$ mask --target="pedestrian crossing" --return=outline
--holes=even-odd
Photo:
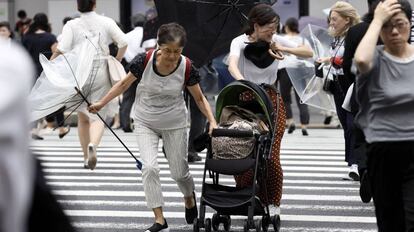
[[[107,130],[98,149],[98,166],[94,171],[83,169],[83,159],[76,132],[72,130],[64,139],[58,139],[56,134],[46,135],[44,141],[32,141],[31,148],[42,164],[45,177],[53,192],[76,228],[81,232],[98,231],[142,231],[153,224],[153,212],[146,207],[141,174],[137,169],[133,160],[118,141]],[[349,171],[344,162],[343,139],[342,130],[327,130],[309,129],[310,136],[306,137],[299,134],[285,134],[282,144],[281,159],[284,176],[284,185],[281,209],[282,231],[324,232],[328,231],[349,232],[367,232],[376,231],[376,221],[372,204],[363,204],[359,197],[359,183],[341,179]],[[170,177],[167,164],[160,147],[158,157],[161,170],[160,174],[165,202],[164,212],[171,231],[192,231],[192,225],[185,225],[183,199],[175,183]],[[204,165],[202,161],[189,165],[194,179],[198,196],[200,196]],[[134,134],[117,131],[120,137],[135,155],[139,154]],[[231,231],[243,231],[242,217],[232,217]],[[220,179],[226,183],[234,183],[234,179],[230,176]],[[211,217],[212,212],[209,208],[206,215]],[[205,152],[199,155],[205,158]]]

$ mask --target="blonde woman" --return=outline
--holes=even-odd
[[[344,131],[345,145],[345,160],[350,168],[348,175],[349,178],[356,181],[359,180],[357,160],[353,152],[353,145],[354,141],[353,134],[353,115],[349,112],[343,109],[342,106],[345,96],[347,90],[350,85],[344,75],[342,67],[345,37],[349,28],[359,23],[360,21],[360,17],[355,9],[350,3],[339,1],[332,6],[328,19],[330,32],[334,39],[331,46],[330,57],[319,58],[318,62],[323,63],[330,63],[329,72],[333,75],[334,80],[330,87],[330,91],[334,97],[337,115]]]

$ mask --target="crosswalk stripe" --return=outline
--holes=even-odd
[[[53,186],[76,187],[89,187],[112,186],[119,186],[123,187],[134,186],[142,186],[142,184],[137,182],[138,183],[129,183],[109,182],[46,182],[50,185]],[[359,191],[359,187],[346,187],[348,186],[342,187],[344,186],[338,187],[339,186],[333,187],[325,187],[319,186],[315,187],[311,186],[290,186],[285,183],[283,187],[285,189],[297,189],[306,190],[323,191],[327,190],[350,191]],[[163,183],[162,187],[177,187],[177,183]],[[195,184],[196,187],[201,188],[202,184]]]
[[[281,155],[307,154],[312,155],[344,155],[344,151],[328,150],[323,151],[315,150],[316,151],[310,150],[306,150],[305,152],[300,150],[291,150],[281,149]],[[32,145],[31,150],[35,152],[41,150],[43,155],[44,154],[55,154],[59,152],[64,152],[67,154],[77,154],[82,152],[82,151],[79,146],[77,146],[71,149],[64,149],[60,147],[55,148],[39,147],[33,147]],[[117,154],[128,154],[125,149],[126,148],[120,147],[113,147],[109,148],[103,147],[99,147],[97,151],[97,152],[102,153],[114,152]],[[131,146],[132,147],[128,147],[132,153],[139,153],[139,149],[135,147]],[[162,149],[159,149],[158,152],[162,153]],[[70,150],[69,152],[66,150]]]
[[[115,191],[93,190],[53,190],[54,195],[71,196],[103,196],[126,197],[145,197],[144,192],[140,191],[141,192],[133,191],[121,191],[117,190]],[[360,198],[356,196],[338,195],[332,196],[334,195],[322,195],[318,194],[314,195],[306,194],[307,195],[295,194],[282,195],[282,199],[289,200],[296,200],[319,201],[352,201],[359,202]],[[176,192],[171,191],[163,193],[163,197],[183,197],[182,192]],[[199,198],[200,193],[197,193]]]
[[[349,168],[347,167],[337,167],[315,166],[311,167],[303,166],[292,166],[288,165],[283,167],[283,171],[319,171],[324,172],[328,171],[345,173]],[[64,163],[48,162],[41,165],[51,169],[47,169],[47,172],[51,172],[58,169],[53,169],[50,167],[56,168],[65,167],[76,168],[74,169],[65,169],[65,172],[78,172],[78,169],[81,165],[81,163],[70,163],[66,162]],[[136,169],[136,164],[115,164],[99,163],[99,168],[123,168]],[[196,166],[199,168],[194,168],[191,172],[195,175],[203,173],[204,167],[200,166]],[[106,171],[112,171],[112,173],[118,173],[119,169],[101,169],[98,171],[98,168],[96,172],[100,172],[101,170]],[[133,173],[133,171],[129,172],[126,170],[122,170],[122,172],[127,173]],[[163,165],[162,168],[168,168],[168,165]],[[57,173],[62,171],[60,169]]]
[[[330,222],[353,223],[371,223],[375,222],[375,218],[371,217],[354,217],[350,216],[314,215],[291,215],[283,214],[283,220],[288,221],[301,221],[324,222]],[[66,214],[70,216],[78,216],[101,217],[137,217],[142,218],[147,217],[152,218],[154,216],[152,211],[132,211],[98,210],[65,210]],[[164,212],[165,218],[184,218],[184,212]],[[232,216],[232,219],[243,219],[246,217],[238,216]],[[206,213],[206,217],[212,217],[212,213]]]
[[[74,226],[78,228],[90,228],[107,229],[111,229],[115,228],[118,230],[136,230],[145,229],[150,225],[135,223],[124,223],[112,222],[114,223],[106,222],[97,223],[85,222],[74,222]],[[283,232],[324,232],[329,231],[329,228],[319,227],[318,228],[312,227],[313,228],[305,227],[283,227]],[[349,227],[344,229],[335,229],[335,232],[375,232],[378,230],[373,229],[373,230],[350,228]],[[181,231],[192,231],[192,225],[174,224],[169,224],[170,227],[174,228],[174,231],[180,230]],[[231,228],[233,232],[235,230],[240,231],[244,230],[242,226],[233,226],[233,224]]]

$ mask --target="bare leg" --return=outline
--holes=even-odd
[[[163,225],[164,225],[165,221],[164,219],[162,207],[157,207],[152,209],[154,213],[155,218],[155,222],[160,224]]]
[[[90,143],[90,124],[88,116],[87,117],[84,113],[78,112],[78,133],[79,139],[82,149],[84,157],[84,160],[87,160],[88,156],[87,148],[89,143]]]
[[[96,147],[98,146],[100,142],[103,135],[105,125],[104,124],[101,120],[96,120],[92,122],[91,121],[89,130],[90,138],[90,143],[91,143]]]
[[[194,207],[195,205],[194,198],[193,194],[192,196],[186,197],[184,197],[185,203],[185,207],[188,209],[190,209]]]

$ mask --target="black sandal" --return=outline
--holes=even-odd
[[[65,136],[70,132],[70,126],[68,126],[64,128],[67,128],[67,131],[61,134],[59,134],[59,138],[61,139]]]
[[[196,199],[196,195],[194,191],[193,193],[194,205],[193,207],[189,209],[185,208],[185,217],[187,224],[192,224],[195,218],[197,218],[198,214],[197,204]]]
[[[169,230],[168,225],[166,220],[164,218],[164,225],[158,224],[160,223],[155,223],[149,228],[144,232],[169,232]]]

